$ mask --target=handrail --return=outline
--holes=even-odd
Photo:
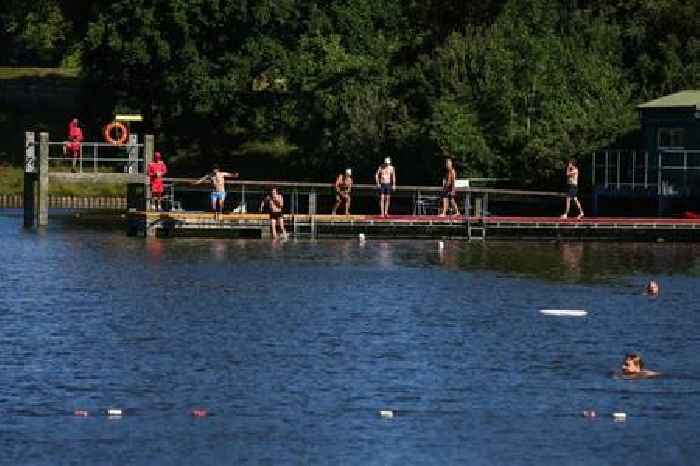
[[[333,189],[334,183],[295,182],[281,181],[228,180],[224,183],[234,186],[258,186],[266,188],[272,186],[288,188]],[[484,193],[510,195],[521,195],[547,197],[566,197],[566,193],[562,192],[518,190],[501,189],[495,188],[463,187],[465,188],[456,188],[456,192],[473,193]],[[396,185],[396,191],[410,191],[433,192],[438,193],[443,191],[443,187],[433,186],[416,186],[408,185],[404,186]],[[189,183],[193,184],[198,178],[173,178],[164,178],[165,181],[175,183]],[[376,190],[376,184],[353,184],[353,189],[363,189]]]

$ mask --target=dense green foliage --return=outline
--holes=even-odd
[[[32,4],[11,0],[1,10],[0,44],[11,50],[5,64],[53,65],[80,62],[85,92],[84,115],[96,121],[107,121],[114,111],[141,111],[160,144],[181,172],[198,170],[216,161],[241,169],[245,177],[327,179],[344,166],[353,166],[360,180],[369,179],[384,154],[394,156],[402,182],[433,182],[439,174],[444,153],[455,156],[461,176],[505,176],[527,184],[556,180],[565,158],[585,155],[637,127],[636,103],[678,90],[700,87],[700,38],[697,0],[486,0],[479,2],[448,0],[38,0]]]

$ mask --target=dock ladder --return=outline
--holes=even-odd
[[[316,225],[314,215],[296,215],[296,214],[292,216],[293,230],[294,237],[303,237],[316,238]]]

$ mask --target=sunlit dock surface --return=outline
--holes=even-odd
[[[363,234],[367,237],[496,239],[500,238],[519,239],[598,239],[696,241],[700,239],[700,219],[660,218],[577,218],[494,216],[483,217],[394,215],[384,218],[374,215],[325,215],[289,214],[284,216],[287,232],[293,237],[348,237]],[[269,236],[270,221],[268,214],[236,214],[228,213],[216,215],[211,212],[139,212],[128,213],[128,233],[135,236],[196,236],[265,238]]]

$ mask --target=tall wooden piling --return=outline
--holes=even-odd
[[[23,196],[24,228],[32,228],[35,222],[37,201],[36,196],[37,195],[36,188],[37,177],[36,162],[35,132],[25,132],[25,156]]]

